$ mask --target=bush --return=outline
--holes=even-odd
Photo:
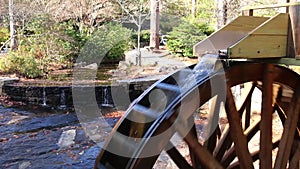
[[[15,73],[21,76],[28,78],[35,78],[43,76],[43,70],[41,69],[41,65],[36,59],[34,56],[28,53],[26,53],[23,55],[19,55],[19,53],[14,52],[10,52],[7,56],[0,59],[0,71],[2,71],[4,73]]]
[[[150,38],[150,30],[142,30],[141,32],[140,39],[141,47],[148,46],[149,46]],[[136,46],[137,46],[138,38],[138,34],[136,30],[132,35],[132,40],[135,45]]]
[[[177,53],[179,52],[183,54],[183,56],[188,57],[193,57],[193,46],[197,43],[205,38],[213,32],[214,30],[206,23],[199,22],[198,18],[188,17],[183,19],[181,24],[178,26],[173,28],[173,29],[169,34],[167,46],[169,50],[173,53]]]
[[[10,34],[8,29],[6,28],[0,27],[0,46],[2,46],[9,38]]]
[[[74,53],[78,53],[77,44],[76,45],[77,40],[71,36],[73,26],[71,22],[58,23],[52,20],[46,15],[41,15],[34,18],[27,23],[25,31],[29,33],[22,35],[24,36],[19,36],[19,48],[23,51],[31,53],[37,57],[45,59],[50,61],[50,63],[54,63],[58,64],[70,60],[69,56]]]
[[[26,23],[26,30],[22,31],[23,35],[18,36],[19,43],[17,52],[16,50],[13,55],[24,56],[29,56],[39,61],[39,66],[42,71],[44,77],[53,70],[57,70],[63,68],[72,66],[73,59],[79,52],[80,45],[78,41],[80,37],[77,37],[79,31],[74,27],[74,23],[71,21],[59,23],[51,20],[49,16],[45,15],[40,15],[33,18]],[[32,77],[36,77],[35,72],[33,71]]]
[[[123,59],[125,55],[124,52],[130,48],[132,43],[131,38],[131,34],[132,34],[131,30],[127,29],[123,27],[119,24],[114,24],[110,23],[110,24],[105,25],[94,33],[84,46],[82,49],[80,53],[79,62],[85,62],[89,64],[92,63],[98,63],[104,58],[106,58],[106,60],[118,60]]]

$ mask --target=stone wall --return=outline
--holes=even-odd
[[[24,102],[28,104],[40,105],[57,108],[73,108],[73,103],[72,86],[33,86],[19,85],[16,83],[11,84],[5,84],[2,88],[3,95],[9,96],[12,100]],[[109,86],[88,86],[76,87],[76,91],[82,92],[83,94],[95,91],[95,95],[90,97],[90,99],[94,99],[92,97],[96,97],[97,104],[100,106],[115,106],[113,97],[117,94],[119,96],[127,96],[127,98],[130,98],[130,103],[134,100],[157,80],[152,80],[150,81],[138,81],[122,82],[117,85]],[[118,107],[127,108],[129,104],[128,102],[121,102],[123,103],[118,103]],[[90,103],[89,99],[83,101]],[[121,97],[117,100],[122,99]],[[112,96],[112,91],[114,93]],[[79,95],[75,97],[80,97]]]

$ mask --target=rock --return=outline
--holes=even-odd
[[[30,118],[27,116],[13,116],[11,120],[8,122],[6,123],[9,124],[13,124],[18,122],[27,118]]]
[[[86,62],[78,62],[80,63],[75,63],[74,66],[77,67],[81,67],[79,68],[86,66]]]
[[[92,64],[85,66],[82,68],[88,69],[97,70],[98,69],[98,65],[96,63],[92,63]]]
[[[27,162],[23,162],[20,164],[19,165],[19,169],[24,169],[28,168],[31,164],[28,160]]]
[[[57,144],[60,148],[64,148],[70,146],[76,142],[74,142],[76,134],[76,130],[75,129],[71,129],[73,130],[64,131],[61,135]]]
[[[125,53],[125,62],[130,65],[136,65],[137,61],[137,50],[131,50],[133,51],[129,51]]]
[[[20,80],[18,79],[20,78],[16,78],[4,77],[0,77],[0,95],[2,95],[2,89],[3,85],[13,83]]]
[[[118,69],[123,70],[125,70],[130,67],[130,64],[129,63],[124,61],[120,61],[118,67]]]
[[[158,70],[158,72],[162,73],[160,72],[165,72],[168,68],[166,66],[161,66]]]

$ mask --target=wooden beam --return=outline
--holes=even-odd
[[[284,7],[288,7],[293,6],[300,5],[300,2],[290,2],[288,3],[282,3],[270,5],[266,5],[256,6],[244,8],[241,10],[245,11],[243,10],[249,10],[247,11],[251,10],[264,9],[279,8]]]
[[[234,43],[239,40],[246,36],[246,35],[257,27],[269,19],[268,17],[262,17],[244,16],[240,16],[233,21],[220,29],[214,33],[204,40],[194,45],[194,56],[200,56],[207,53],[211,53],[218,54],[218,51],[221,50],[226,49]]]
[[[282,57],[286,56],[286,51],[288,32],[288,21],[289,17],[288,14],[283,14],[283,13],[275,16],[271,18],[259,26],[242,39],[228,48],[228,54],[230,58],[267,58]]]

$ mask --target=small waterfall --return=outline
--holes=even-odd
[[[47,106],[46,99],[47,101],[46,96],[46,91],[45,87],[43,87],[43,91],[42,96],[43,94],[42,99],[42,106]]]
[[[60,104],[59,108],[64,109],[67,107],[66,104],[66,95],[64,90],[61,91],[60,100]]]
[[[102,102],[101,106],[104,107],[112,107],[114,106],[110,103],[109,102],[109,96],[108,87],[103,87],[102,90]]]

